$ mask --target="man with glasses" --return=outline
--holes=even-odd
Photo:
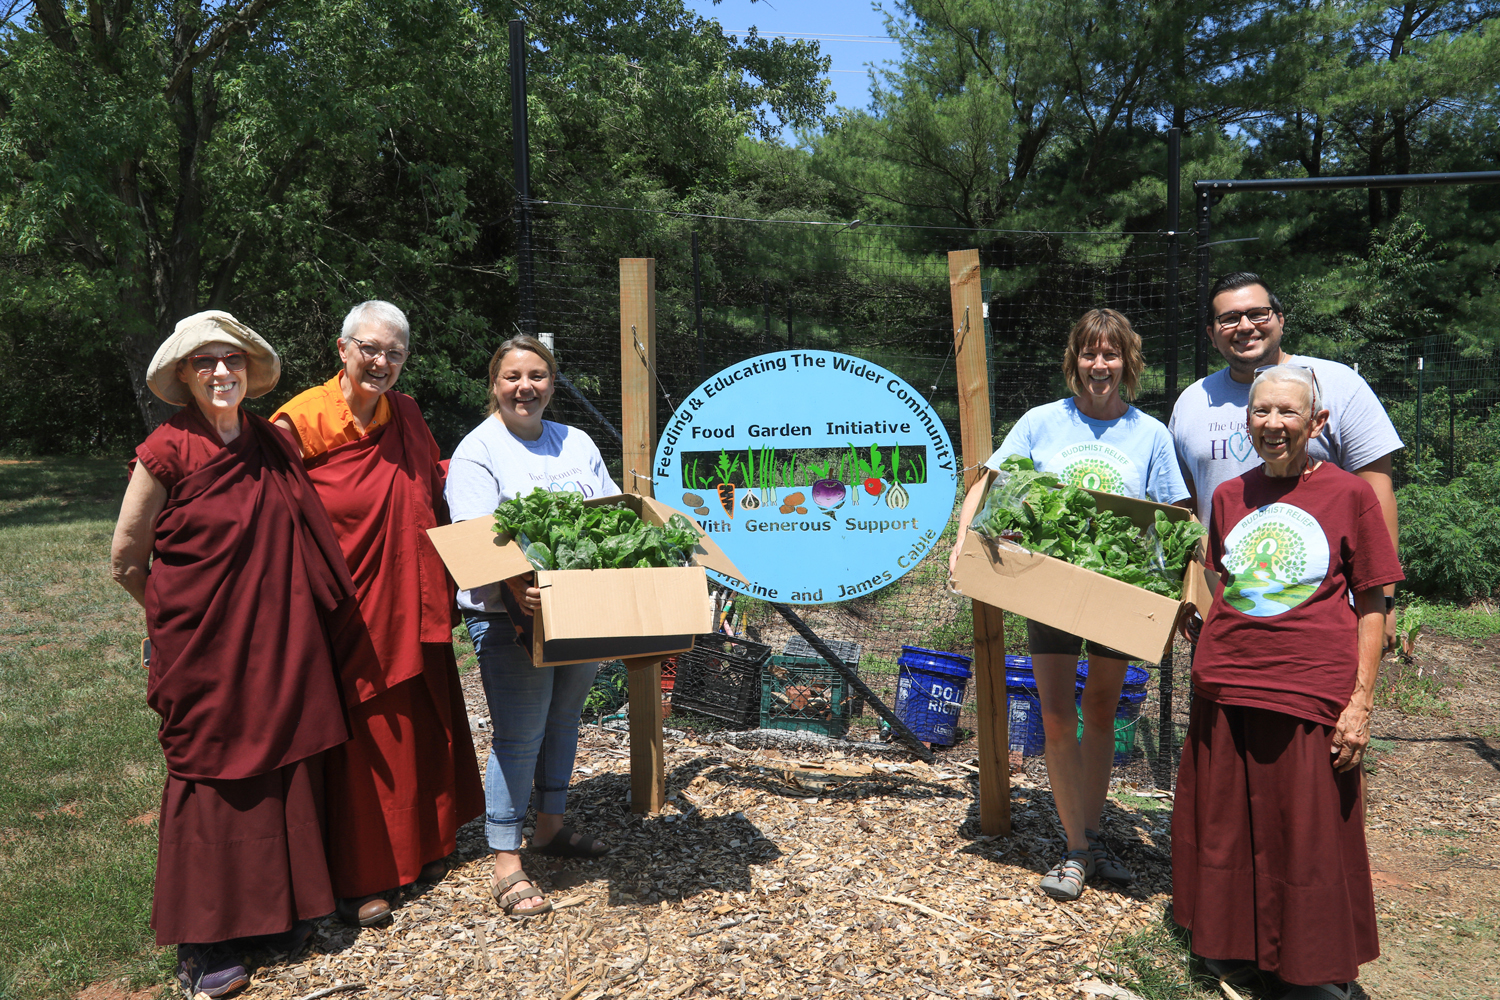
[[[1291,355],[1281,349],[1285,315],[1281,302],[1258,275],[1239,271],[1220,278],[1212,288],[1208,335],[1228,364],[1226,368],[1195,383],[1179,396],[1169,423],[1186,485],[1193,495],[1199,519],[1206,524],[1211,516],[1211,499],[1217,486],[1262,464],[1250,441],[1246,415],[1250,387],[1259,369],[1280,364],[1300,365],[1313,371],[1322,407],[1330,412],[1326,428],[1308,444],[1312,458],[1329,462],[1368,481],[1375,491],[1394,545],[1398,532],[1396,500],[1392,484],[1392,454],[1404,446],[1383,407],[1366,382],[1352,368],[1327,360]],[[1395,648],[1394,585],[1386,586],[1386,648]]]

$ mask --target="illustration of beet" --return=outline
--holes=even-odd
[[[757,509],[761,506],[761,502],[754,492],[748,490],[739,503],[741,508],[747,510],[753,510]]]
[[[682,500],[684,504],[690,508],[697,508],[704,507],[705,503],[702,497],[695,493],[688,492],[683,494]]]
[[[819,479],[812,484],[811,491],[814,502],[824,509],[824,513],[831,518],[836,516],[835,511],[845,500],[847,492],[845,485],[840,481],[833,479]]]
[[[897,483],[892,486],[890,490],[886,495],[886,504],[892,509],[902,509],[907,507],[909,503],[909,496],[907,492],[901,484]]]
[[[723,482],[718,485],[717,492],[722,507],[730,518],[734,517],[736,487],[733,483]]]
[[[870,477],[865,479],[863,485],[866,492],[873,496],[878,497],[884,488],[883,484],[879,478]]]
[[[811,485],[812,500],[821,507],[828,508],[836,507],[842,503],[846,497],[846,488],[844,484],[834,479],[819,479]]]

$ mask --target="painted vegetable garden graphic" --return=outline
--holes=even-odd
[[[1322,581],[1327,572],[1328,548],[1326,538],[1314,520],[1300,509],[1284,504],[1273,504],[1249,515],[1232,530],[1225,543],[1224,566],[1233,576],[1226,584],[1224,595],[1226,603],[1246,614],[1257,617],[1269,617],[1281,614],[1307,600]]]
[[[927,483],[927,449],[924,445],[876,444],[860,448],[851,443],[842,449],[752,449],[685,452],[682,458],[682,503],[701,517],[720,513],[733,518],[736,504],[744,511],[781,507],[780,513],[809,513],[808,499],[813,509],[831,517],[844,506],[882,506],[896,511],[909,504],[908,485]]]
[[[736,564],[741,578],[711,574],[715,581],[755,597],[798,604],[825,604],[879,591],[931,557],[957,502],[957,460],[944,423],[924,394],[886,368],[860,358],[819,350],[789,350],[746,359],[708,378],[678,406],[661,430],[651,478],[656,497],[691,514],[706,535]]]

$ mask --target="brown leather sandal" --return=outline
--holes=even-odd
[[[533,880],[521,869],[500,880],[491,882],[492,894],[507,916],[518,917],[527,917],[545,914],[552,911],[552,903],[546,899]],[[518,906],[522,901],[534,897],[542,897],[543,901],[540,905],[531,907]],[[511,888],[523,882],[530,883],[531,888],[527,891]]]

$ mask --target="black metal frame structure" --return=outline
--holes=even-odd
[[[1243,180],[1201,180],[1194,182],[1197,218],[1196,250],[1198,257],[1197,306],[1195,345],[1195,376],[1200,379],[1206,376],[1210,346],[1207,333],[1209,294],[1212,285],[1211,264],[1212,207],[1225,196],[1234,192],[1410,188],[1414,187],[1500,184],[1500,171],[1477,171],[1399,175],[1375,175]]]

